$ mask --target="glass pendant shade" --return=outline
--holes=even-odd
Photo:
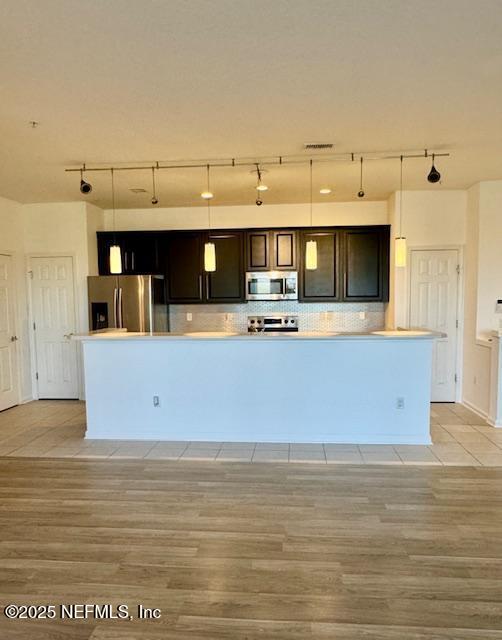
[[[310,270],[317,270],[317,243],[313,240],[309,240],[306,244],[305,269]]]
[[[216,264],[215,245],[211,242],[207,242],[204,246],[204,268],[206,272],[216,272]]]
[[[405,267],[407,260],[407,246],[405,237],[397,237],[395,240],[395,267]]]
[[[110,262],[110,274],[122,274],[122,265],[121,250],[120,246],[112,245],[110,248],[109,260]]]

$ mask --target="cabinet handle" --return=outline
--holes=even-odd
[[[202,288],[202,276],[203,275],[199,274],[199,299],[203,300],[202,299],[203,297]]]
[[[206,298],[209,299],[209,290],[210,292],[209,284],[210,280],[209,279],[209,274],[206,274]]]
[[[131,258],[132,265],[131,267],[133,272],[135,269],[135,254],[133,250],[131,253]]]
[[[129,270],[128,269],[128,260],[127,253],[128,252],[124,251],[124,255],[125,271]]]

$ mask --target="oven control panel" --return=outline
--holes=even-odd
[[[298,316],[282,315],[280,316],[248,316],[248,332],[252,333],[261,332],[298,332]]]

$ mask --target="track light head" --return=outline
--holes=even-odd
[[[92,190],[92,185],[84,180],[83,177],[83,170],[85,169],[85,164],[83,165],[84,169],[80,170],[81,179],[80,184],[80,192],[83,194],[87,194],[91,192]]]
[[[92,190],[92,185],[84,180],[82,179],[81,178],[80,185],[80,190],[82,194],[89,194]]]
[[[159,200],[154,196],[151,198],[151,202],[153,206],[154,205],[158,204]]]
[[[261,197],[257,197],[256,201],[256,205],[259,206],[260,206],[264,203],[263,202],[260,198]]]
[[[364,189],[363,191],[362,189],[358,191],[357,195],[359,198],[363,198],[365,195]]]
[[[434,184],[440,181],[441,177],[441,175],[439,171],[435,168],[434,163],[434,154],[432,157],[432,166],[430,171],[427,177],[427,179],[429,182]]]

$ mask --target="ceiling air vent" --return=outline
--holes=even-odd
[[[331,149],[334,147],[334,143],[319,142],[307,142],[309,143],[304,143],[303,148],[304,146],[304,150],[322,150]]]

